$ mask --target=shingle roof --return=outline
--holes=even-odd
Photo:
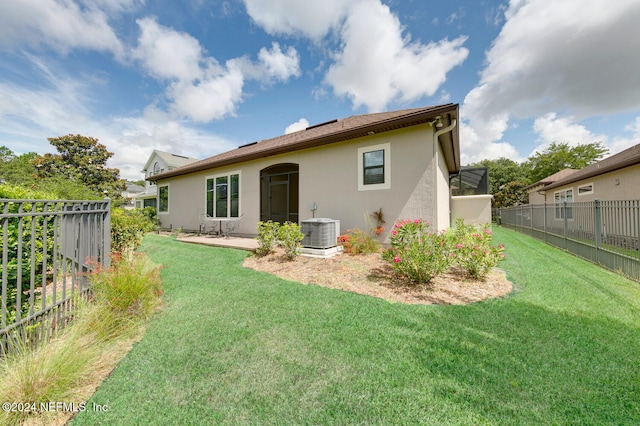
[[[200,159],[179,155],[173,153],[156,150],[154,150],[152,154],[147,161],[144,167],[143,172],[149,169],[150,163],[154,157],[153,153],[154,154],[162,159],[166,163],[167,167],[174,168],[180,167],[194,162]]]
[[[545,187],[544,189],[552,189],[585,179],[600,175],[634,165],[640,164],[640,144],[634,146],[584,168],[563,179],[557,181],[552,184]]]
[[[443,116],[443,124],[447,125],[453,119],[457,120],[458,110],[458,104],[443,105],[353,116],[347,118],[334,120],[319,124],[300,131],[244,145],[236,149],[229,151],[156,175],[154,179],[161,179],[206,170],[218,167],[303,149],[319,146],[426,123],[439,115]],[[451,172],[459,170],[459,144],[457,128],[451,137],[446,140],[451,147],[445,153],[445,158]]]
[[[567,168],[544,178],[524,188],[524,190],[528,190],[541,185],[544,186],[552,184],[562,179],[566,178],[573,173],[577,172],[577,170]]]

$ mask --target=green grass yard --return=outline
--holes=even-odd
[[[271,275],[241,268],[247,252],[179,243],[168,237],[149,235],[142,246],[154,262],[166,265],[162,272],[165,308],[152,319],[145,335],[88,402],[89,411],[78,414],[72,425],[113,424],[475,424],[640,424],[640,285],[523,235],[497,227],[494,234],[495,243],[505,243],[507,257],[501,264],[516,287],[509,297],[463,306],[408,306],[345,292],[281,280]],[[93,403],[108,407],[108,411],[92,412]]]

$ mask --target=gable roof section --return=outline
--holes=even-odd
[[[167,152],[156,150],[154,150],[148,159],[142,171],[142,172],[146,172],[151,166],[152,161],[156,156],[162,159],[167,166],[170,167],[177,168],[196,161],[199,161],[199,159],[190,157],[183,156]]]
[[[565,178],[574,173],[578,171],[574,169],[567,168],[562,170],[544,178],[522,189],[529,190],[541,186],[546,186],[554,183]]]
[[[640,164],[640,144],[634,146],[586,167],[574,173],[569,176],[543,188],[543,190],[551,189],[559,187],[585,179],[625,168],[633,165]]]
[[[458,104],[443,105],[353,116],[343,119],[334,120],[310,127],[304,130],[244,145],[236,149],[156,175],[153,179],[162,179],[187,174],[275,155],[329,144],[408,127],[427,123],[440,115],[445,126],[458,119]],[[450,172],[454,173],[460,170],[460,158],[458,132],[458,125],[454,129],[440,137],[444,155]]]

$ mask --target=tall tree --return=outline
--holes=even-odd
[[[488,168],[489,174],[489,193],[494,196],[492,201],[493,207],[508,207],[514,205],[526,203],[528,196],[522,189],[527,186],[529,182],[526,169],[520,164],[508,158],[503,157],[493,160],[485,160],[472,164],[471,167],[478,167],[483,166]]]
[[[114,154],[107,150],[105,145],[99,143],[98,139],[86,136],[69,134],[69,135],[48,139],[52,145],[56,147],[59,154],[46,154],[35,158],[33,162],[40,177],[45,178],[49,177],[62,176],[72,181],[81,182],[95,193],[106,195],[114,199],[121,199],[121,193],[126,187],[126,181],[119,178],[119,169],[106,167],[106,162]]]
[[[597,142],[586,144],[582,144],[572,147],[567,143],[559,143],[553,142],[548,148],[529,157],[524,166],[530,170],[529,175],[530,182],[536,182],[543,179],[548,176],[567,168],[576,169],[581,169],[602,159],[609,151],[601,142]]]

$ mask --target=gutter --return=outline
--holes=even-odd
[[[438,162],[439,146],[439,136],[448,132],[449,132],[455,128],[457,124],[457,119],[453,118],[449,126],[436,130],[433,134],[433,163],[434,161],[433,170],[433,177],[434,187],[433,191],[434,195],[434,201],[432,205],[432,214],[434,219],[436,230],[439,227],[437,211],[438,193],[438,168],[439,160]],[[429,123],[434,127],[435,120]],[[449,198],[451,197],[449,194]]]

